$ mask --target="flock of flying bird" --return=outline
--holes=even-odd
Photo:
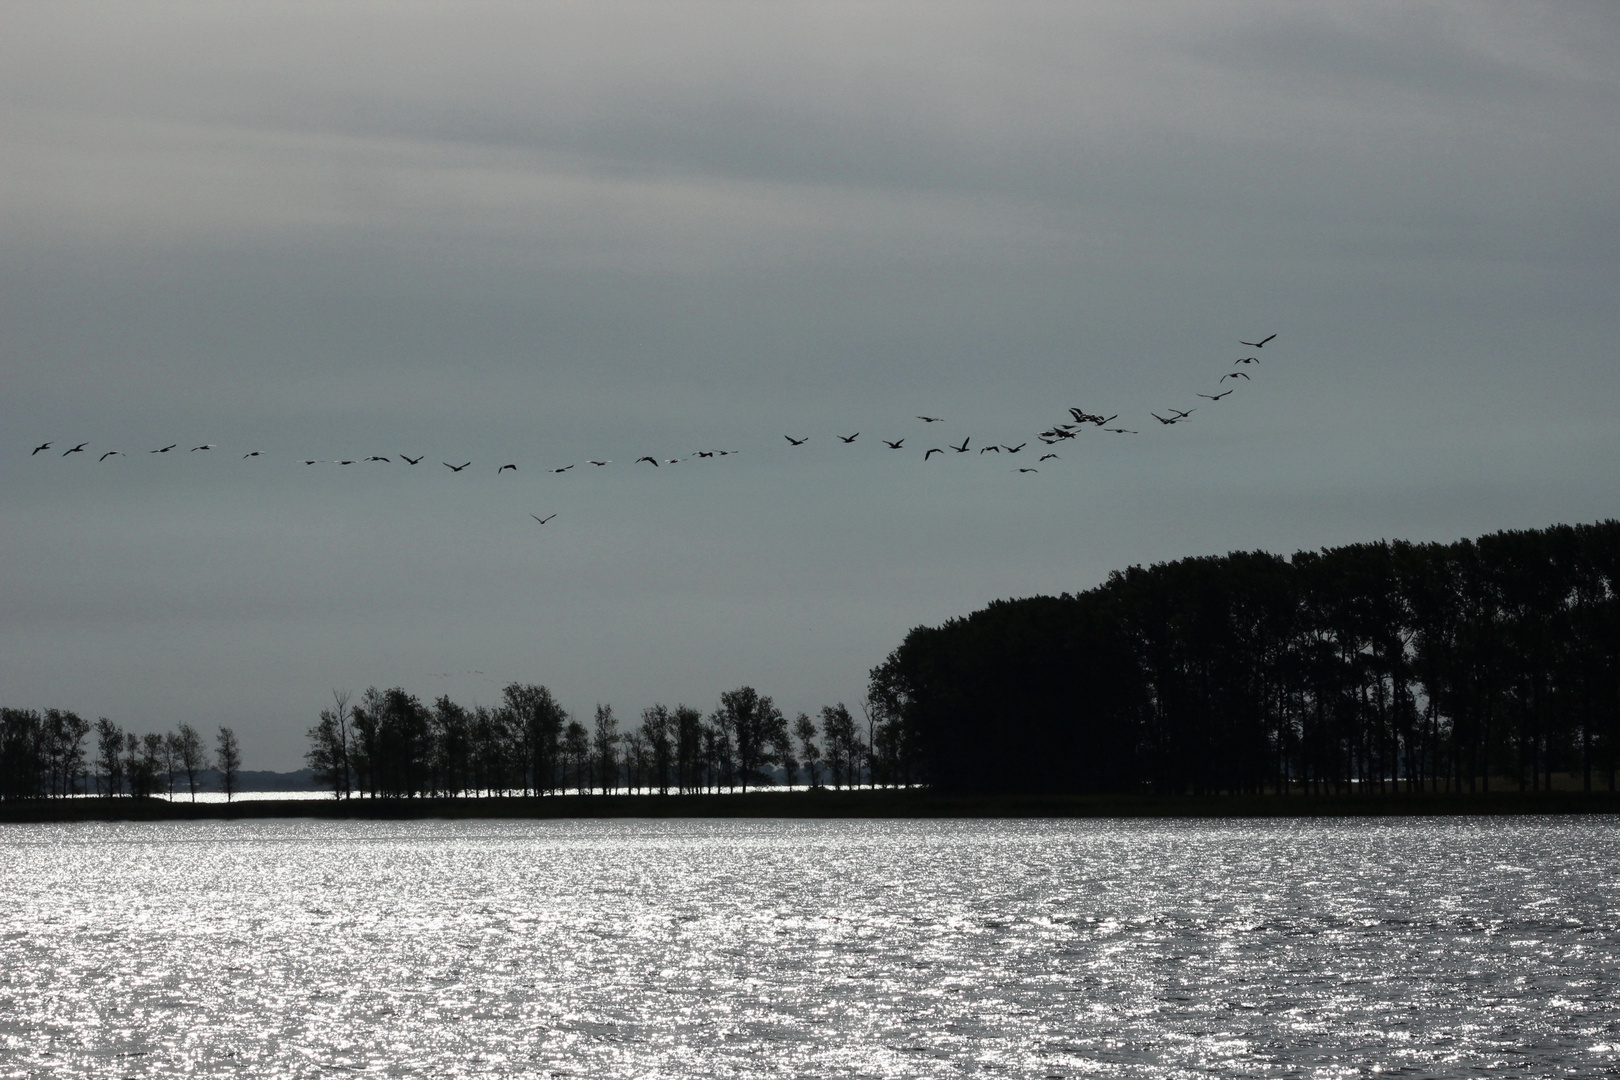
[[[1114,434],[1137,435],[1140,430],[1107,426],[1118,420],[1118,414],[1104,417],[1073,406],[1068,409],[1071,419],[1038,432],[1034,437],[1047,449],[1076,438],[1088,424]],[[937,454],[991,453],[1017,455],[1029,446],[1028,439],[1014,446],[997,442],[974,448],[965,436],[960,443],[928,448],[923,455],[925,462]],[[681,458],[659,458],[648,454],[635,459],[634,464],[650,463],[655,469],[693,459],[722,458],[738,453],[734,450],[706,450]],[[1236,380],[1251,381],[1251,376],[1244,370],[1230,370],[1219,377],[1216,393],[1195,395],[1213,402],[1220,402],[1236,390]],[[370,462],[391,463],[393,458],[381,454],[340,460],[300,459],[304,465],[333,464],[344,466]],[[1162,426],[1187,422],[1198,406],[1186,409],[1168,408],[1169,417],[1149,412]],[[1060,458],[1053,448],[1038,456],[1035,465],[1014,467],[1017,474],[1039,473],[1039,463]],[[879,439],[890,451],[902,451],[910,435],[893,440]],[[89,452],[90,442],[82,442],[60,452],[62,457]],[[1258,351],[1278,335],[1274,333],[1255,342],[1241,341],[1242,345]],[[453,473],[463,472],[474,464],[470,461],[459,464],[440,462]],[[1257,355],[1235,359],[1233,368],[1260,363]],[[804,446],[811,438],[783,435],[792,448]],[[425,454],[413,458],[401,453],[398,458],[413,467],[425,460]],[[159,455],[175,451],[180,444],[171,444],[146,452]],[[835,436],[845,445],[853,445],[862,433]],[[612,459],[589,459],[584,463],[598,468],[613,464]],[[915,418],[929,425],[944,421],[940,416],[919,415]],[[217,445],[206,443],[190,448],[189,453],[217,450]],[[49,440],[34,448],[30,457],[55,448]],[[516,463],[498,465],[497,474],[519,471]],[[98,461],[126,454],[118,449],[101,452]],[[574,469],[577,463],[547,470],[558,475]],[[542,526],[557,516],[555,512],[543,518],[530,514]],[[255,450],[243,454],[243,460],[264,456],[263,451]],[[1235,381],[1232,387],[1220,389],[1229,380]]]

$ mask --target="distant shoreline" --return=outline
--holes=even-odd
[[[245,798],[229,803],[196,803],[126,798],[19,801],[0,804],[0,823],[51,823],[109,821],[166,821],[310,818],[329,820],[674,818],[929,819],[1142,818],[1245,818],[1620,814],[1620,793],[1555,791],[1458,794],[1432,793],[1305,795],[1128,796],[1124,795],[957,795],[881,790],[662,795],[560,795],[537,797],[299,800]]]

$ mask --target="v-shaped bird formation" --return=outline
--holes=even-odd
[[[1077,439],[1089,427],[1111,434],[1140,435],[1143,429],[1116,426],[1120,414],[1103,415],[1080,407],[1067,407],[1067,418],[1033,434],[1032,439],[1049,448]],[[973,435],[964,435],[958,444],[943,439],[944,445],[922,448],[922,461],[968,454],[978,458],[987,453],[1011,456],[1025,451],[1032,438],[1025,436],[1015,444],[997,441],[974,445]],[[1220,375],[1214,393],[1194,395],[1216,405],[1253,380],[1249,372],[1237,368],[1260,364],[1258,355],[1234,359],[1231,369]],[[690,461],[712,461],[740,453],[734,449],[708,449],[673,458],[647,454],[632,459],[631,467],[648,463],[656,470]],[[341,459],[292,459],[306,466],[323,465],[394,464],[392,456],[375,454]],[[1164,407],[1165,416],[1151,409],[1146,414],[1163,427],[1189,422],[1199,405],[1186,408]],[[897,433],[899,438],[876,438],[888,452],[905,450],[911,434]],[[812,435],[782,435],[790,452],[810,445]],[[60,457],[90,453],[91,441],[82,441],[61,451]],[[855,447],[863,432],[846,435],[834,433],[834,442],[846,447]],[[442,466],[454,474],[466,473],[476,463],[441,461]],[[1273,333],[1255,341],[1239,341],[1241,345],[1259,352],[1278,335]],[[401,463],[408,467],[419,466],[428,456],[397,453]],[[918,413],[914,418],[926,427],[949,421],[943,417]],[[544,471],[560,475],[572,471],[578,463],[540,466]],[[1012,475],[1040,474],[1039,468],[1010,462]],[[521,471],[517,462],[508,461],[493,468],[497,476]],[[96,462],[105,463],[109,458],[130,456],[120,449],[101,451]],[[145,451],[152,456],[174,452],[181,443],[172,443]],[[188,454],[218,450],[217,444],[204,443],[190,448]],[[612,459],[586,459],[592,470],[614,464]],[[241,461],[268,456],[262,451],[254,448],[241,454]],[[53,440],[33,447],[30,457],[55,448]],[[1062,459],[1058,453],[1052,451],[1039,455],[1037,464]],[[555,512],[543,518],[531,513],[534,520],[543,526],[557,516]]]

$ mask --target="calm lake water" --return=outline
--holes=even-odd
[[[1588,818],[1242,822],[954,822],[657,821],[364,823],[293,821],[0,827],[0,1076],[472,1076],[693,1077],[726,1076],[1022,1077],[1343,1076],[1392,1071],[1421,1076],[1591,1076],[1620,1069],[1620,820]]]

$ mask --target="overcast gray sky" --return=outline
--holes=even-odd
[[[748,682],[792,712],[859,697],[867,674],[912,627],[967,613],[996,598],[1085,589],[1125,565],[1238,549],[1295,550],[1384,537],[1434,540],[1613,516],[1620,501],[1620,63],[1620,9],[1608,3],[611,4],[50,3],[0,6],[0,703],[108,716],[137,731],[234,724],[250,767],[295,768],[331,688],[400,685],[422,696],[491,703],[508,680],[545,682],[579,715],[604,701],[629,718],[654,701],[712,707],[721,691]],[[1041,431],[1072,406],[1112,414],[1139,436],[1087,431],[1030,474]],[[1028,447],[1021,453],[922,455],[961,438]],[[737,455],[656,468],[633,461],[714,448]],[[1242,340],[1273,333],[1259,364],[1234,369]],[[1197,407],[1189,422],[1164,428],[1148,412]],[[392,463],[325,464],[377,453]]]

